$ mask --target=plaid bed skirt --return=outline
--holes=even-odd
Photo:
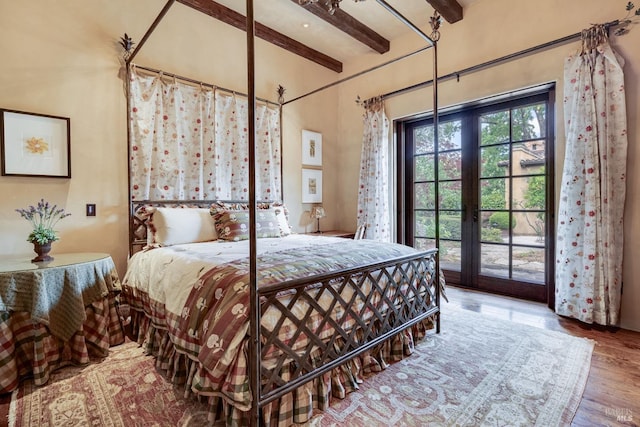
[[[85,308],[86,317],[81,330],[78,331],[66,342],[50,333],[46,325],[34,321],[28,312],[0,312],[0,393],[7,393],[17,388],[22,379],[32,377],[35,385],[40,386],[45,384],[54,370],[69,364],[86,364],[93,358],[107,357],[110,347],[124,342],[124,334],[118,313],[115,293],[92,303]]]
[[[370,351],[364,353],[328,373],[309,382],[263,408],[261,425],[269,427],[284,427],[308,422],[314,414],[329,407],[332,398],[343,399],[347,394],[359,389],[359,385],[369,376],[386,368],[389,363],[396,362],[412,354],[415,341],[424,338],[428,330],[433,329],[434,320],[429,318],[396,335]],[[227,426],[249,426],[249,402],[235,401],[223,392],[224,386],[211,383],[210,376],[196,357],[187,355],[175,347],[165,326],[160,326],[142,311],[131,308],[131,321],[127,328],[127,333],[143,347],[147,353],[156,357],[156,365],[172,383],[184,386],[185,395],[193,394],[202,401],[208,401],[210,421],[224,421]],[[248,357],[247,340],[245,339],[238,357],[230,368],[226,380],[236,384],[245,384],[248,388]],[[314,361],[320,355],[311,353],[311,363],[315,365]],[[290,376],[290,372],[283,372],[283,378]]]

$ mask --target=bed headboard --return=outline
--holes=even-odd
[[[130,211],[129,215],[130,219],[129,232],[129,253],[131,255],[143,249],[147,244],[148,223],[151,213],[148,208],[155,207],[195,208],[210,208],[212,204],[218,203],[231,204],[241,204],[245,205],[249,202],[245,200],[163,200],[159,201],[151,200],[144,200],[142,201],[132,201],[130,204]],[[275,202],[272,201],[258,201],[257,204],[259,208],[267,207]]]

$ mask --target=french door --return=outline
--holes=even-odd
[[[433,118],[427,118],[397,123],[399,162],[398,173],[398,240],[421,249],[439,247],[440,265],[449,283],[548,303],[553,295],[553,91],[547,89],[542,93],[524,96],[506,101],[465,107],[439,117],[437,144],[435,140]]]

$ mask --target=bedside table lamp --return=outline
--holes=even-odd
[[[311,212],[311,216],[317,220],[317,228],[316,233],[320,233],[320,228],[319,224],[320,218],[322,218],[326,216],[325,209],[321,206],[313,206]]]

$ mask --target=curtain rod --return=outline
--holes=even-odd
[[[555,46],[567,43],[581,37],[582,33],[578,32],[570,35],[498,58],[438,77],[438,81],[445,81],[455,77],[458,78],[462,75],[478,71],[505,62]],[[314,90],[285,102],[281,105],[285,105],[319,92],[352,79],[376,70],[390,64],[422,52],[433,46],[429,45],[415,51],[362,71]],[[433,85],[433,79],[426,81],[380,95],[383,100],[387,98],[399,95]],[[607,30],[620,24],[620,20],[616,20],[604,24]]]
[[[582,36],[582,32],[578,32],[558,39],[529,48],[510,54],[482,63],[454,72],[438,77],[438,82],[452,79],[453,78],[459,79],[460,75],[468,74],[506,62],[559,45],[561,45],[578,39]],[[433,84],[433,79],[429,80],[387,93],[379,96],[382,100],[429,86]],[[612,27],[620,24],[619,20],[615,20],[604,24],[605,28],[608,30]]]
[[[175,74],[166,72],[162,70],[152,68],[135,64],[132,64],[133,67],[139,69],[153,73],[159,73],[165,76],[171,77],[191,83],[198,85],[207,86],[216,89],[228,92],[234,94],[243,96],[248,97],[248,95],[240,92],[197,80]],[[279,107],[280,103],[261,98],[255,98],[258,100],[269,104],[273,104]]]

